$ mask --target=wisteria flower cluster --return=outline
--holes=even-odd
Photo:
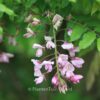
[[[64,93],[68,90],[67,87],[66,80],[71,82],[75,84],[79,83],[80,81],[83,77],[82,75],[76,74],[74,72],[76,67],[77,68],[81,68],[84,62],[85,61],[81,58],[77,57],[75,57],[75,53],[79,51],[80,50],[71,43],[65,42],[61,45],[62,50],[63,49],[64,49],[69,52],[69,56],[68,54],[62,54],[58,53],[56,58],[54,58],[58,60],[57,61],[51,60],[53,59],[47,60],[42,61],[42,62],[36,59],[32,59],[31,61],[33,62],[34,66],[34,76],[36,77],[35,80],[36,84],[38,84],[42,83],[45,79],[45,73],[42,73],[41,69],[44,68],[46,72],[47,73],[48,73],[52,72],[55,66],[57,71],[54,76],[53,76],[51,81],[53,85],[59,89],[59,91]],[[56,44],[52,41],[51,37],[47,36],[45,36],[46,44],[47,45],[43,46],[39,44],[33,44],[33,48],[36,49],[36,57],[41,57],[43,53],[43,50],[46,49],[54,49],[56,48]],[[56,61],[56,65],[55,63]]]
[[[52,21],[53,25],[53,37],[49,36],[44,36],[44,37],[46,44],[44,45],[39,44],[35,43],[34,43],[32,47],[36,50],[36,56],[37,58],[41,57],[42,58],[42,60],[36,59],[31,59],[34,65],[34,72],[35,80],[34,80],[36,84],[39,84],[43,82],[46,78],[46,74],[53,72],[53,73],[55,72],[51,80],[52,85],[60,91],[60,92],[65,93],[68,89],[67,82],[72,82],[70,83],[76,84],[80,82],[80,81],[83,77],[82,75],[78,74],[75,73],[75,69],[80,69],[84,63],[84,60],[82,58],[76,57],[76,53],[79,52],[79,48],[74,46],[73,43],[69,43],[69,42],[62,40],[58,40],[63,44],[59,45],[61,49],[65,50],[66,52],[66,54],[62,53],[59,52],[62,50],[58,51],[58,46],[56,36],[56,32],[57,30],[60,26],[63,19],[60,15],[56,14],[53,19]],[[51,52],[53,49],[54,53],[55,54],[51,54],[43,58],[42,57],[43,55],[43,53],[47,50],[49,50]],[[32,30],[28,29],[27,28],[28,33],[27,33],[23,36],[28,35],[26,36],[27,38],[29,34],[34,34]],[[36,25],[40,23],[40,21],[38,20],[33,20],[34,25]],[[68,35],[70,36],[72,33],[72,29],[68,30]],[[53,57],[53,58],[50,57],[54,56]],[[51,59],[48,59],[49,58]]]

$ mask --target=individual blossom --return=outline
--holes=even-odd
[[[1,54],[0,52],[0,63],[9,63],[9,59],[15,56],[13,54],[9,53],[2,52]]]
[[[75,53],[79,52],[79,48],[78,47],[74,47],[68,50],[69,51],[69,55],[72,57],[76,56],[75,55]]]
[[[59,68],[60,71],[63,76],[66,75],[66,77],[69,77],[70,74],[74,72],[73,71],[76,69],[74,67],[70,62],[66,61],[65,63],[66,64],[61,67],[63,68]]]
[[[71,62],[75,67],[80,68],[81,68],[84,63],[84,60],[83,59],[78,57],[73,57],[75,58],[72,58]]]
[[[52,83],[54,86],[54,87],[58,88],[59,91],[63,93],[64,93],[68,90],[67,87],[67,86],[64,80],[63,79],[59,79],[58,75],[56,74],[55,74],[52,79]]]
[[[56,88],[58,86],[59,82],[58,76],[59,75],[55,74],[52,79],[52,83]]]
[[[41,69],[42,68],[42,64],[39,60],[31,59],[31,60],[36,68]]]
[[[33,25],[34,26],[40,24],[40,20],[36,18],[33,18],[32,26]]]
[[[52,61],[44,61],[43,60],[42,65],[45,66],[45,70],[48,70],[46,71],[51,72],[53,68],[52,69],[52,65],[54,65],[54,62]]]
[[[58,57],[58,61],[57,61],[59,68],[59,69],[61,73],[62,76],[63,74],[63,77],[66,73],[73,72],[75,68],[74,67],[68,60],[68,55],[60,54]]]
[[[73,57],[74,57],[76,52],[79,52],[79,48],[77,47],[73,47],[75,46],[71,43],[64,42],[61,46],[63,49],[68,50],[70,56]]]
[[[46,44],[46,48],[48,49],[55,48],[55,45],[53,41],[52,43],[52,38],[49,36],[45,36],[45,39],[47,43]]]
[[[45,78],[40,69],[42,68],[42,64],[41,63],[39,60],[32,59],[31,61],[33,62],[34,66],[34,76],[36,77],[34,81],[35,81],[36,84],[39,84],[43,82],[44,78]]]
[[[80,81],[83,77],[82,75],[73,75],[70,77],[70,81],[75,84],[79,83]]]
[[[34,79],[36,80],[34,80],[36,84],[38,84],[42,83],[45,78],[43,74],[42,74],[36,78]]]
[[[56,30],[61,26],[63,19],[63,17],[58,14],[57,14],[53,17],[52,24],[53,22],[53,26]]]
[[[68,59],[68,55],[62,54],[61,53],[58,57],[58,62],[57,60],[58,64],[64,65],[63,62],[66,62]]]
[[[29,38],[35,35],[37,33],[34,32],[29,28],[26,29],[27,31],[28,32],[23,35],[25,38]]]
[[[68,36],[71,36],[72,33],[72,29],[68,29],[67,34],[68,32]]]
[[[67,85],[64,81],[63,83],[60,83],[58,87],[60,93],[64,93],[64,95],[67,90],[68,90]]]
[[[42,56],[44,47],[39,44],[33,44],[33,48],[38,50],[36,52],[36,57],[41,57]]]
[[[75,46],[71,43],[65,42],[60,46],[64,49],[69,50],[73,48]]]

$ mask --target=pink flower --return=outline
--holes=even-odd
[[[79,48],[77,47],[73,47],[75,48],[71,48],[69,51],[70,56],[73,57],[74,57],[76,52],[79,52]]]
[[[58,76],[59,75],[55,74],[52,79],[52,83],[54,86],[58,86],[59,82]]]
[[[39,77],[35,78],[35,80],[34,80],[36,84],[38,84],[42,83],[44,79],[44,75],[40,75]]]
[[[68,60],[68,55],[62,54],[61,53],[58,57],[58,63],[62,64],[63,62]]]
[[[38,60],[33,59],[30,61],[32,61],[36,68],[41,69],[42,67],[42,65],[40,61]]]
[[[75,69],[73,65],[69,62],[67,61],[63,67],[64,68],[60,69],[60,71],[63,76],[66,75],[68,78],[69,73],[72,73]]]
[[[42,65],[46,66],[45,67],[45,71],[46,70],[49,72],[53,71],[52,70],[52,66],[54,63],[55,62],[47,61],[43,61]]]
[[[36,18],[33,18],[32,26],[33,24],[34,26],[40,24],[40,20]]]
[[[1,54],[0,52],[0,63],[9,63],[9,59],[13,57],[14,57],[14,55],[9,53],[2,52]]]
[[[37,49],[36,53],[36,57],[41,57],[42,56],[44,47],[39,44],[33,44],[33,48],[36,48]]]
[[[60,93],[64,93],[65,95],[65,93],[68,89],[66,83],[62,83],[64,84],[59,84],[58,88],[60,92]]]
[[[71,62],[75,67],[80,68],[82,67],[82,64],[84,64],[84,60],[81,58],[76,57],[72,59]]]
[[[70,81],[74,83],[75,84],[79,83],[80,81],[83,77],[82,75],[74,75],[70,77]]]
[[[63,17],[57,14],[53,17],[52,24],[53,22],[53,26],[57,31],[58,29],[61,25],[63,20]]]
[[[31,61],[33,62],[34,66],[34,76],[38,77],[34,79],[36,80],[33,80],[37,83],[35,84],[39,84],[42,83],[44,79],[44,75],[42,74],[40,69],[42,68],[42,64],[37,60],[33,59]]]
[[[71,43],[68,43],[66,42],[64,43],[60,46],[64,49],[69,50],[73,48],[75,46]]]
[[[73,71],[67,71],[66,75],[64,76],[68,79],[70,79],[70,77],[74,75]]]
[[[47,36],[45,36],[45,39],[47,43],[46,44],[47,49],[55,48],[55,44],[51,41],[53,39],[51,37]]]
[[[37,33],[33,32],[30,28],[27,28],[27,33],[23,35],[25,38],[30,38],[30,37],[35,35]]]
[[[68,32],[68,36],[71,36],[72,33],[72,29],[68,29],[67,34]]]

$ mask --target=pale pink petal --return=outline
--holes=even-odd
[[[43,51],[40,47],[40,49],[37,49],[36,53],[36,57],[41,57],[43,53]]]
[[[59,84],[58,76],[56,75],[54,76],[53,76],[52,80],[52,84],[56,86]]]
[[[77,47],[75,47],[71,49],[70,48],[69,53],[71,57],[74,57],[76,52],[79,52],[79,48]]]
[[[73,75],[70,79],[70,81],[74,83],[75,84],[79,83],[80,81],[83,77],[82,75]]]
[[[84,64],[84,60],[81,58],[76,57],[72,59],[71,62],[75,67],[80,68],[82,67],[82,64]]]
[[[36,80],[34,80],[36,84],[39,84],[43,82],[44,78],[44,76],[42,75],[37,78],[34,79]]]
[[[58,87],[60,93],[64,93],[65,95],[65,93],[68,89],[66,83],[62,83],[64,84],[60,84]]]
[[[71,36],[72,33],[72,29],[68,29],[67,34],[68,32],[68,36]]]
[[[48,41],[46,44],[46,48],[49,49],[55,48],[55,44],[51,41]]]
[[[61,48],[68,50],[72,49],[74,46],[72,43],[68,43],[66,42],[60,46],[63,47]]]
[[[38,48],[36,49],[41,48],[45,48],[39,44],[34,43],[33,46],[33,48]]]
[[[52,65],[55,63],[51,61],[43,61],[42,65],[46,66],[45,67],[45,71],[46,70],[49,72],[53,71],[52,70]]]

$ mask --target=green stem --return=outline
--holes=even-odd
[[[55,47],[55,53],[54,51],[55,56],[56,66],[57,70],[57,74],[60,79],[60,77],[59,70],[57,60],[58,58],[57,53],[57,49],[56,45],[57,47],[56,41],[57,43],[56,37],[56,33],[54,28],[53,30],[54,38],[54,42],[56,46]]]

